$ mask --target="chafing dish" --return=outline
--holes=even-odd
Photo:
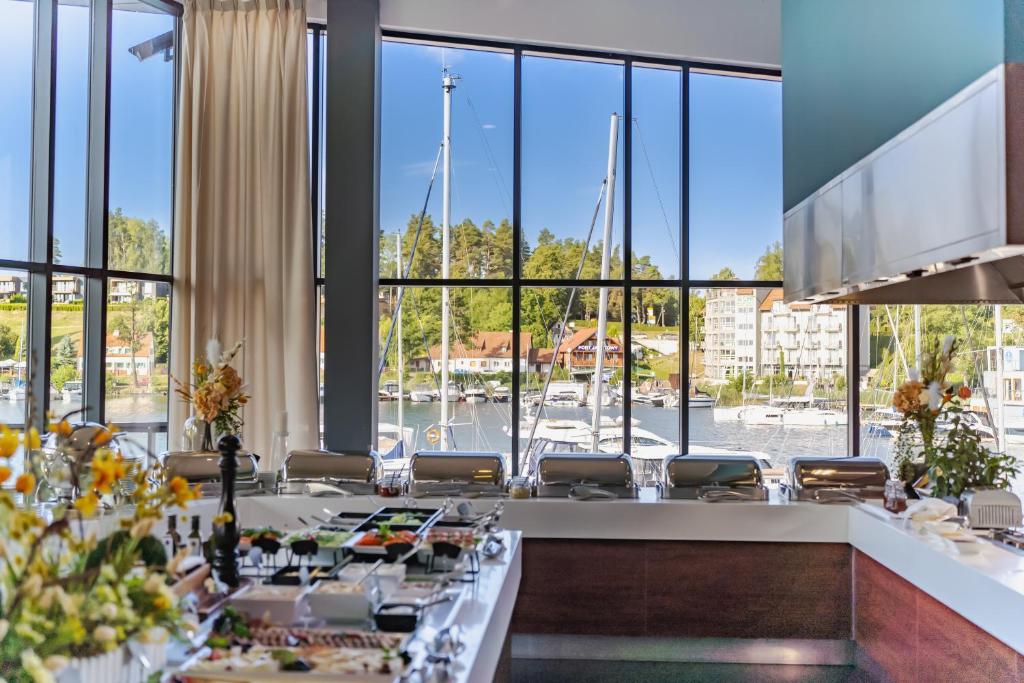
[[[764,484],[760,462],[752,456],[723,454],[666,456],[663,465],[662,498],[697,499],[713,502],[733,500],[767,500],[767,490]]]
[[[826,503],[833,502],[858,502],[868,498],[883,499],[885,484],[890,475],[885,464],[877,458],[861,457],[839,458],[799,456],[790,459],[787,468],[786,480],[781,486],[791,500],[802,500]]]
[[[410,463],[409,494],[415,497],[434,496],[495,496],[503,494],[505,485],[505,465],[501,454],[495,452],[429,451],[420,451],[413,455]]]
[[[538,460],[536,470],[535,494],[539,497],[567,497],[579,500],[606,498],[636,498],[637,493],[632,460],[628,454],[583,453],[549,452],[541,455]]]
[[[162,463],[170,476],[181,476],[191,484],[202,484],[201,490],[204,497],[212,497],[219,496],[221,492],[221,474],[219,466],[220,453],[197,451],[175,451],[162,454]],[[235,490],[241,495],[262,492],[262,484],[260,480],[256,455],[246,451],[239,451],[236,455],[238,466],[237,466]]]
[[[289,453],[281,467],[277,482],[277,493],[301,493],[322,486],[325,493],[365,495],[374,494],[378,483],[383,473],[383,467],[380,458],[376,452],[362,453],[345,453],[320,450],[294,450]]]
[[[963,516],[967,518],[972,528],[979,529],[1008,529],[1022,526],[1022,508],[1020,498],[1012,492],[994,488],[980,488],[965,491],[961,496]]]

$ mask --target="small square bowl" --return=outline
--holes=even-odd
[[[351,581],[320,581],[307,596],[309,607],[313,615],[317,618],[332,622],[342,621],[346,622],[365,621],[371,617],[371,605],[368,588]]]

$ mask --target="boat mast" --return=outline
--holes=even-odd
[[[914,330],[915,352],[915,365],[920,369],[922,365],[922,360],[921,356],[922,352],[921,347],[921,304],[916,304],[913,309],[914,315]]]
[[[402,314],[400,305],[396,311],[396,331],[398,340],[397,351],[398,385],[398,417],[399,439],[403,446],[403,456],[407,455],[404,451],[406,445],[404,438],[404,387],[403,382],[404,366],[403,359]],[[396,269],[398,278],[402,278],[402,241],[401,230],[396,235]],[[400,286],[397,291],[398,301],[402,299],[402,289]]]
[[[998,413],[996,426],[997,430],[997,448],[1005,452],[1006,448],[1006,430],[1004,394],[1005,393],[1004,382],[1003,333],[1002,314],[1002,306],[997,304],[994,308],[994,313],[996,356],[996,381],[997,385],[996,398]]]
[[[451,104],[452,92],[455,88],[454,77],[448,73],[447,67],[444,67],[442,80],[443,96],[443,181],[442,204],[442,279],[447,280],[450,276],[450,235],[451,159]],[[449,415],[448,411],[449,389],[449,288],[443,285],[441,293],[441,380],[440,395],[441,413],[440,417],[441,437],[440,445],[442,450],[447,450],[449,441]]]
[[[600,292],[595,367],[592,383],[593,410],[592,417],[592,450],[597,453],[600,437],[601,409],[601,399],[603,380],[605,345],[607,330],[608,304],[608,287],[601,287]],[[614,112],[610,118],[610,122],[607,179],[607,195],[606,199],[600,276],[603,281],[610,278],[610,266],[613,220],[617,143],[619,116]],[[627,255],[625,263],[630,262]]]

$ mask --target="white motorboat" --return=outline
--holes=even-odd
[[[466,389],[464,393],[465,401],[468,403],[482,403],[487,401],[487,395],[486,390],[483,386],[475,385]]]
[[[848,421],[846,412],[830,409],[810,408],[791,410],[782,412],[782,422],[783,426],[806,427],[835,426],[846,425]]]
[[[414,429],[410,427],[399,428],[395,423],[379,422],[378,427],[377,452],[381,455],[384,471],[393,472],[404,470],[408,467],[410,457],[415,449],[416,434]]]
[[[656,407],[664,407],[668,395],[654,392],[645,394],[641,393],[635,394],[632,398],[634,404],[646,405]]]
[[[428,403],[435,400],[436,390],[432,389],[428,386],[418,386],[412,388],[409,393],[409,400],[414,403]]]
[[[783,416],[786,411],[779,407],[771,405],[753,405],[744,407],[739,413],[739,419],[746,425],[756,426],[761,425],[779,425],[783,424]]]
[[[734,406],[730,407],[715,407],[713,413],[714,420],[716,423],[725,422],[736,422],[741,421],[741,415],[748,406]]]
[[[496,386],[492,392],[492,401],[496,403],[508,403],[511,399],[511,390],[509,387],[501,386]]]
[[[702,392],[698,392],[688,396],[688,408],[693,409],[713,408],[716,404],[716,399],[708,394]]]
[[[448,392],[447,397],[449,402],[459,402],[464,397],[459,384],[451,380],[448,384]],[[432,394],[435,400],[440,400],[440,391],[437,389],[433,389]]]
[[[26,399],[26,390],[24,386],[18,386],[10,389],[7,396],[9,401],[15,402],[16,401],[21,401]]]

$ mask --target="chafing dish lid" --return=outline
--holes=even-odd
[[[683,455],[667,456],[664,462],[665,480],[670,486],[740,486],[753,487],[762,485],[763,479],[760,463],[754,456],[725,454],[719,455],[710,454],[692,455]]]
[[[585,453],[545,453],[539,457],[537,468],[539,485],[569,485],[581,482],[593,483],[599,485],[631,485],[633,481],[632,459],[627,454]]]
[[[797,456],[789,461],[789,479],[792,484],[805,488],[842,486],[852,488],[861,487],[884,487],[889,477],[888,469],[882,461],[876,458],[863,457],[837,458]]]
[[[163,457],[163,463],[172,476],[181,476],[191,482],[211,482],[220,481],[221,475],[219,464],[220,455],[215,453],[194,451],[178,451],[165,453]],[[238,466],[237,476],[242,479],[256,479],[256,458],[249,452],[238,452],[237,457]]]
[[[410,468],[412,479],[418,481],[464,481],[479,484],[500,485],[504,484],[504,462],[501,455],[495,452],[447,451],[419,451],[412,456]]]
[[[348,453],[319,450],[294,450],[289,453],[282,467],[283,478],[290,480],[341,480],[371,483],[375,481],[380,462],[379,457],[375,452],[365,453]]]

